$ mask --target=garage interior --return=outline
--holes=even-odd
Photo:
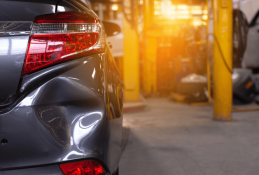
[[[259,55],[258,51],[259,35],[258,31],[259,1],[255,0],[91,0],[91,6],[103,21],[108,41],[112,46],[111,50],[116,61],[124,87],[124,126],[122,146],[123,152],[120,165],[120,174],[125,175],[151,174],[202,175],[238,175],[254,175],[258,174],[259,166],[258,138],[259,106]]]

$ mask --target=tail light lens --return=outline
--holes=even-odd
[[[39,16],[34,19],[33,25],[30,38],[25,61],[23,69],[22,76],[33,72],[48,66],[55,64],[74,58],[82,56],[93,53],[97,53],[104,50],[104,34],[103,27],[96,18],[89,16],[90,15],[74,12],[64,12],[55,14]]]
[[[96,161],[80,161],[82,162],[77,162],[65,164],[59,165],[64,174],[65,175],[103,175],[105,171],[104,170],[102,166]]]

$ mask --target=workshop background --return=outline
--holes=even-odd
[[[259,8],[259,0],[91,0],[91,6],[104,23],[107,39],[111,46],[111,50],[116,61],[124,88],[124,126],[122,146],[123,151],[120,168],[120,174],[125,175],[161,174],[192,175],[254,175],[258,175],[259,169],[259,124],[259,30],[258,26]]]

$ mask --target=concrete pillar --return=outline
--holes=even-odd
[[[130,23],[123,16],[123,23],[124,43],[124,52],[123,69],[124,89],[124,99],[126,102],[130,102],[139,101],[139,92],[140,88],[139,81],[139,44],[138,37],[137,33],[135,29],[131,27]]]
[[[214,33],[215,37],[214,41],[213,66],[213,73],[214,87],[213,91],[214,101],[214,114],[213,119],[215,120],[228,121],[232,120],[232,113],[231,115],[232,107],[232,79],[231,77],[232,75],[229,69],[233,70],[232,69],[232,23],[233,19],[232,10],[232,0],[214,0],[213,6],[214,10]],[[218,43],[221,48],[223,54],[225,58],[225,62],[221,54]]]

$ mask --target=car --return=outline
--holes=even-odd
[[[106,40],[105,31],[102,22],[89,5],[89,1],[59,0],[0,0],[0,7],[0,143],[0,175],[109,175],[118,175],[122,141],[123,95],[122,82],[109,45]]]
[[[106,30],[106,35],[108,43],[111,43],[112,45],[111,51],[114,57],[116,58],[116,57],[121,59],[124,55],[124,51],[123,42],[124,36],[122,30],[123,23],[122,19],[118,19],[116,20],[107,20],[103,21],[103,24]]]

